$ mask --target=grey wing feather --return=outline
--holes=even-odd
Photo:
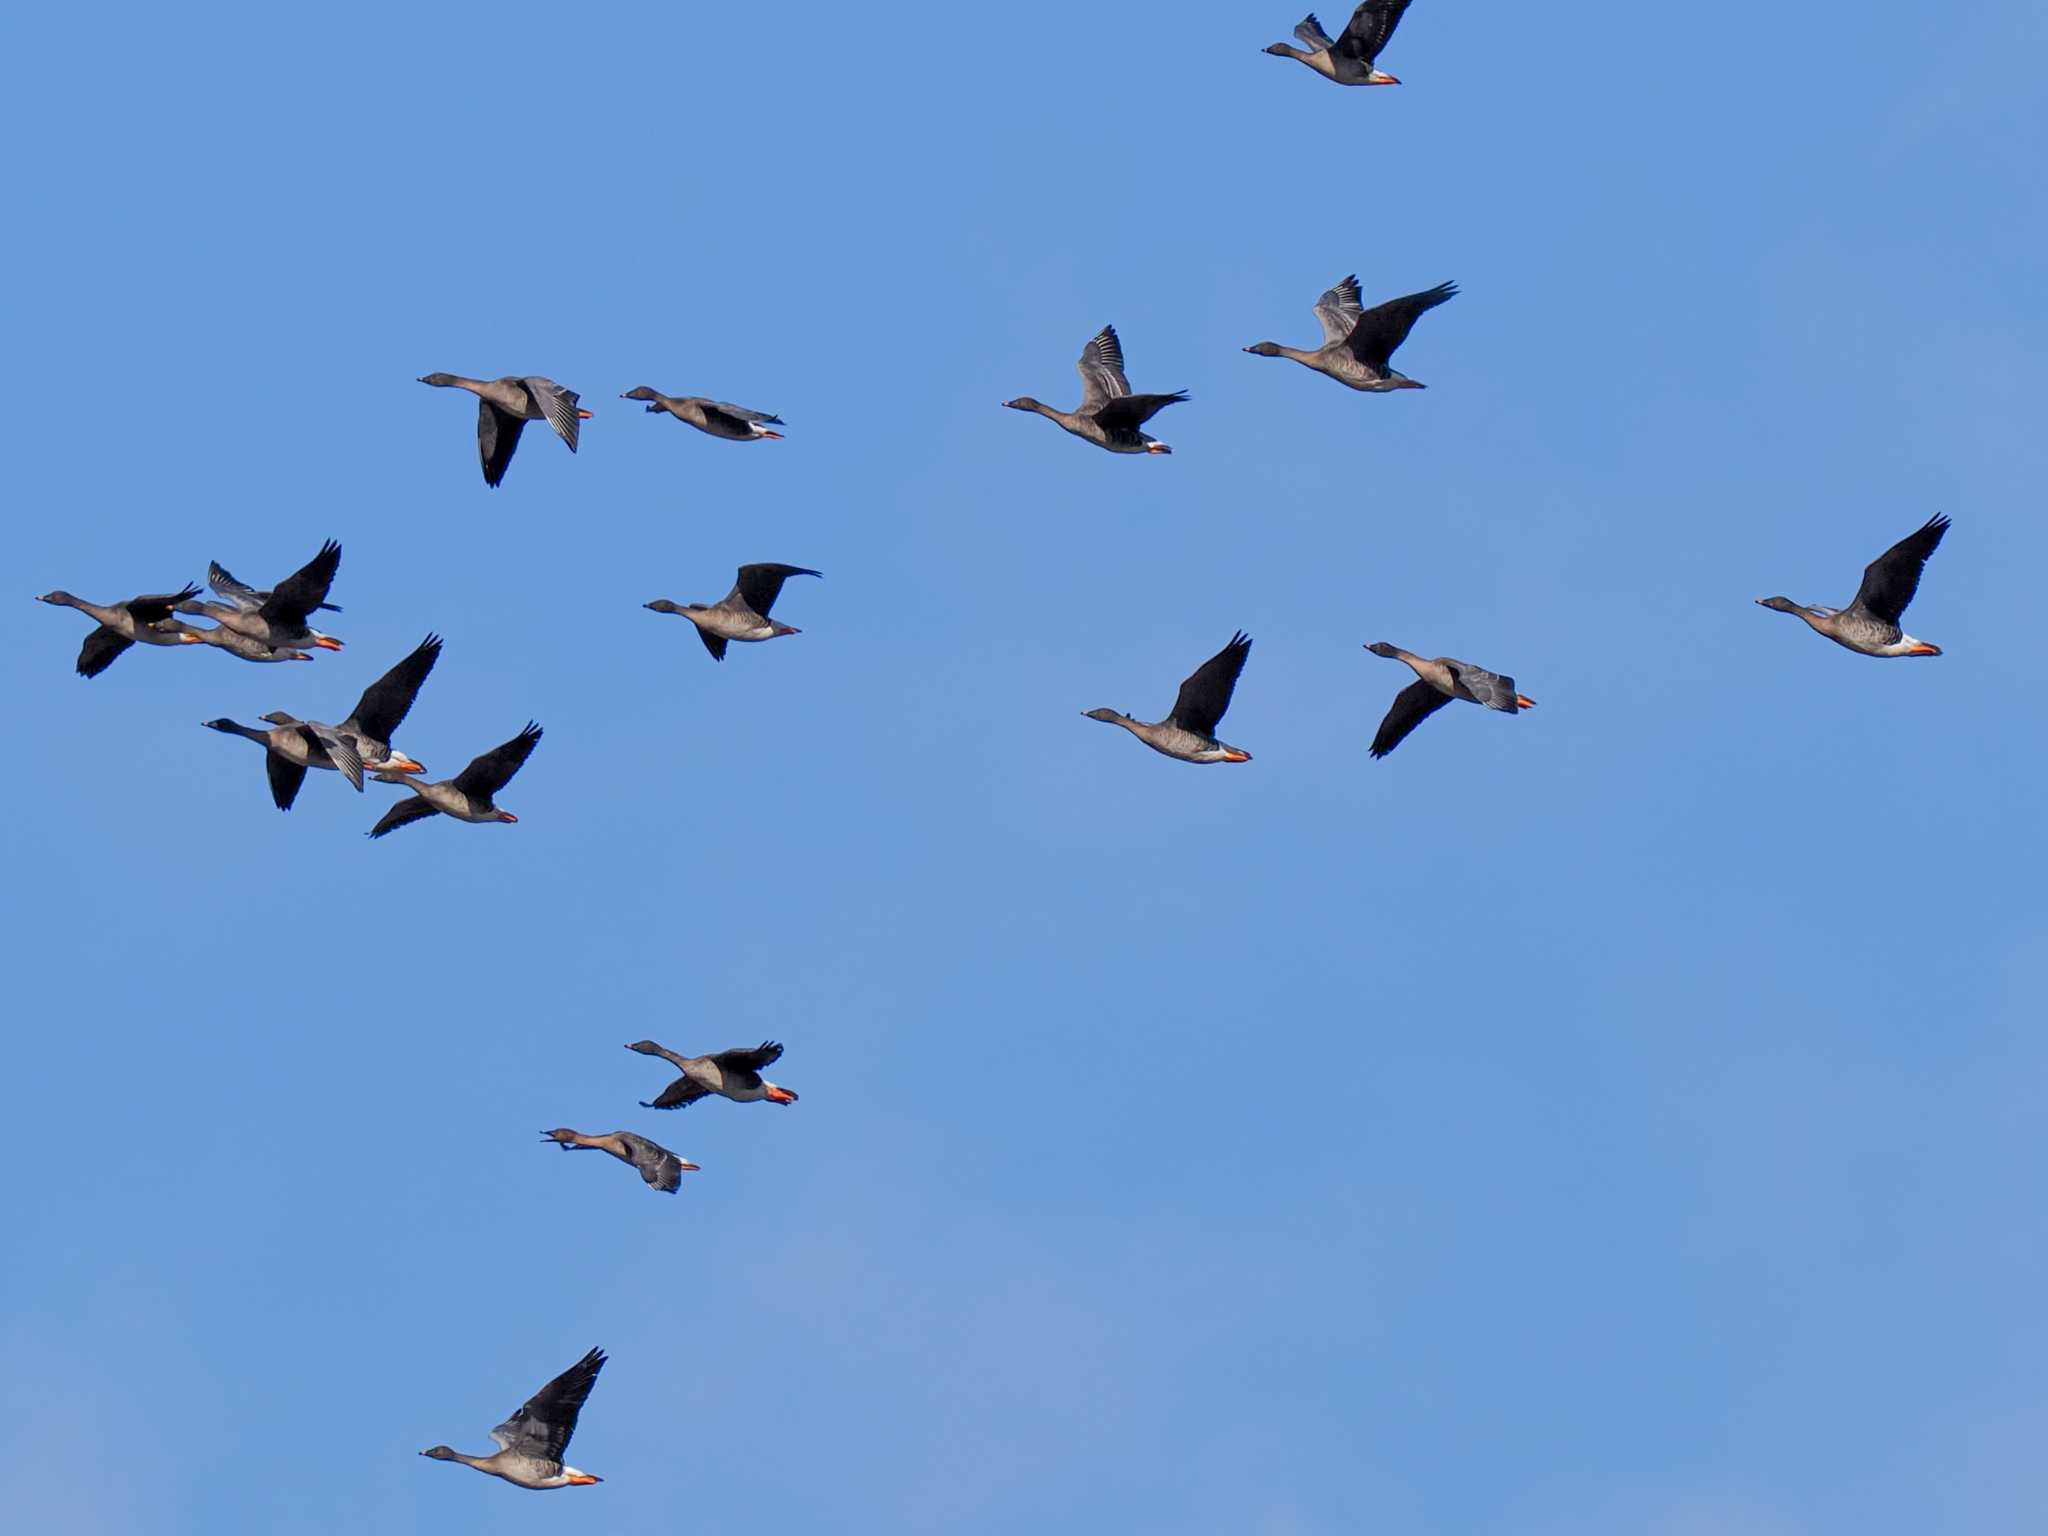
[[[1322,327],[1325,346],[1347,339],[1363,312],[1361,291],[1354,273],[1341,280],[1320,296],[1313,308]]]
[[[1513,678],[1493,673],[1483,668],[1460,662],[1450,662],[1449,666],[1453,676],[1469,690],[1479,702],[1492,709],[1510,712],[1516,712],[1517,693]]]
[[[707,407],[744,422],[760,423],[774,425],[785,425],[778,416],[725,402],[709,401]]]
[[[543,377],[531,375],[521,380],[535,403],[572,452],[577,450],[580,423],[578,408],[579,395]]]
[[[631,1152],[633,1165],[648,1185],[660,1191],[673,1193],[678,1190],[681,1180],[681,1159],[668,1149],[633,1132],[623,1131],[617,1134]]]
[[[1083,384],[1083,399],[1078,411],[1084,414],[1099,408],[1108,401],[1132,393],[1124,372],[1124,360],[1119,339],[1113,327],[1105,325],[1086,345],[1076,365]]]
[[[249,612],[259,608],[267,595],[240,581],[217,562],[210,562],[207,577],[208,588],[239,612]]]
[[[302,734],[308,735],[323,750],[334,767],[346,777],[358,793],[363,792],[364,768],[354,743],[331,727],[315,723],[305,723],[300,727]]]
[[[1315,13],[1310,13],[1294,29],[1294,36],[1306,47],[1312,51],[1326,50],[1332,46],[1333,41],[1323,29]]]

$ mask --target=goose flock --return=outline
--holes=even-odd
[[[443,637],[431,632],[366,686],[338,724],[278,708],[247,724],[222,716],[201,724],[260,747],[272,805],[291,811],[312,769],[331,771],[358,795],[373,783],[398,792],[367,829],[370,840],[430,818],[510,826],[520,818],[497,801],[541,744],[543,728],[532,721],[446,779],[427,779],[427,765],[395,742],[443,655]],[[93,623],[75,658],[78,676],[96,679],[132,647],[212,647],[242,661],[269,664],[344,652],[345,641],[314,626],[315,615],[344,611],[328,599],[342,567],[342,545],[327,539],[304,565],[261,590],[210,561],[204,582],[102,604],[52,589],[37,600],[77,610]],[[1259,357],[1288,359],[1353,390],[1374,395],[1428,387],[1392,366],[1422,317],[1460,293],[1449,280],[1366,307],[1358,275],[1342,277],[1314,302],[1322,340],[1310,348],[1263,340],[1240,350]],[[1847,607],[1809,606],[1779,595],[1756,599],[1762,607],[1794,615],[1838,646],[1875,658],[1939,657],[1942,648],[1905,632],[1902,619],[1950,522],[1936,515],[1871,561]],[[578,1419],[608,1358],[593,1348],[491,1431],[497,1451],[473,1456],[436,1443],[421,1456],[460,1463],[525,1489],[544,1490],[600,1483],[565,1460]],[[1191,398],[1185,389],[1140,394],[1130,387],[1122,338],[1106,324],[1080,350],[1080,401],[1069,411],[1020,394],[1001,405],[1048,418],[1065,432],[1109,453],[1154,456],[1175,451],[1146,429],[1167,408]],[[1156,753],[1189,764],[1251,764],[1253,753],[1218,736],[1251,654],[1252,638],[1240,630],[1182,680],[1170,710],[1155,721],[1101,706],[1083,716],[1121,728]],[[417,382],[477,397],[477,455],[486,487],[503,483],[527,422],[545,422],[573,455],[590,412],[578,392],[537,373],[481,378],[431,371]],[[1535,707],[1511,676],[1448,656],[1430,657],[1378,640],[1363,649],[1405,666],[1414,677],[1394,695],[1364,753],[1385,759],[1430,716],[1456,700],[1514,716]],[[788,582],[822,574],[806,566],[761,561],[740,566],[730,590],[717,602],[646,601],[646,610],[687,620],[713,661],[724,662],[729,646],[795,636],[803,631],[772,616]],[[1333,38],[1312,13],[1265,53],[1296,60],[1326,80],[1345,87],[1401,84],[1378,66],[1411,0],[1365,0]],[[784,1055],[776,1040],[691,1057],[643,1039],[625,1048],[666,1062],[677,1075],[641,1108],[670,1112],[709,1099],[794,1105],[799,1095],[762,1075]],[[724,442],[784,441],[780,416],[700,395],[673,396],[640,384],[619,395]],[[598,1150],[631,1167],[653,1192],[675,1194],[698,1165],[636,1130],[586,1132],[559,1126],[539,1134],[562,1151]]]

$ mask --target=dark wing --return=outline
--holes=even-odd
[[[486,400],[479,400],[478,443],[483,475],[487,485],[494,488],[500,484],[518,444],[525,421],[503,412]]]
[[[1454,282],[1446,282],[1432,289],[1388,301],[1362,313],[1347,337],[1349,349],[1359,360],[1381,370],[1387,366],[1392,354],[1406,339],[1420,315],[1454,297],[1459,290]]]
[[[260,610],[261,617],[273,624],[303,625],[312,612],[324,603],[341,558],[341,545],[332,539],[326,541],[314,558],[277,586]]]
[[[658,1191],[674,1193],[679,1189],[682,1174],[681,1159],[671,1151],[648,1139],[630,1131],[617,1133],[631,1154],[632,1163],[646,1183]]]
[[[1228,708],[1239,676],[1245,664],[1252,641],[1239,631],[1225,647],[1182,682],[1170,719],[1187,731],[1211,737]]]
[[[1077,410],[1083,414],[1099,409],[1106,401],[1131,394],[1124,372],[1124,360],[1119,340],[1113,326],[1106,326],[1086,344],[1077,364],[1083,385],[1083,399]]]
[[[785,425],[779,417],[726,402],[706,401],[702,408],[708,413],[716,413],[732,420],[743,433],[750,422],[771,425]]]
[[[437,662],[442,646],[441,638],[431,632],[415,650],[390,669],[364,692],[348,722],[370,739],[388,744],[412,706],[419,689]]]
[[[139,596],[119,605],[127,611],[138,623],[153,624],[171,617],[179,604],[187,602],[199,596],[202,588],[188,583],[181,591],[171,594],[155,594]]]
[[[1355,273],[1342,279],[1319,297],[1314,308],[1323,331],[1325,345],[1345,340],[1350,336],[1363,312],[1361,292]]]
[[[818,571],[777,563],[755,563],[739,567],[733,593],[758,615],[767,617],[788,576],[820,576]]]
[[[266,749],[265,760],[273,800],[279,810],[290,811],[307,775],[308,767],[290,761]]]
[[[1472,664],[1445,660],[1454,678],[1473,694],[1476,700],[1487,708],[1509,712],[1517,712],[1517,691],[1512,677],[1496,674]]]
[[[1418,679],[1399,693],[1380,725],[1370,749],[1370,756],[1376,759],[1386,756],[1425,719],[1450,701],[1450,697],[1427,682]]]
[[[98,625],[85,639],[76,662],[76,671],[82,677],[95,678],[134,643],[106,625]]]
[[[512,1416],[491,1431],[492,1437],[502,1448],[560,1463],[573,1436],[577,1418],[606,1359],[602,1350],[595,1348],[533,1395]]]
[[[687,1106],[706,1096],[710,1091],[686,1074],[675,1079],[653,1102],[643,1101],[643,1107],[670,1109]]]
[[[1128,394],[1109,401],[1095,411],[1095,420],[1105,429],[1113,432],[1134,431],[1159,411],[1169,405],[1183,402],[1189,398],[1185,391],[1176,391],[1168,394]]]
[[[391,806],[378,821],[368,835],[373,838],[380,838],[401,827],[437,814],[437,809],[421,796],[413,794]]]
[[[519,770],[531,753],[543,733],[537,724],[529,722],[519,735],[489,752],[474,759],[452,782],[455,788],[473,799],[488,802]]]
[[[1367,65],[1371,65],[1391,38],[1410,0],[1366,0],[1357,7],[1333,51],[1337,56],[1351,58]]]
[[[541,376],[529,376],[520,380],[532,400],[573,453],[577,450],[580,427],[578,411],[579,394]]]
[[[1950,518],[1938,514],[1867,566],[1852,607],[1859,608],[1887,624],[1896,625],[1917,592],[1925,562],[1939,545],[1950,523]]]
[[[701,628],[697,628],[698,636],[713,659],[721,662],[725,658],[728,642],[725,637],[715,635]]]
[[[782,1056],[784,1048],[779,1042],[764,1041],[760,1046],[751,1048],[737,1048],[713,1054],[710,1059],[723,1071],[735,1070],[757,1072],[775,1062]]]
[[[1315,13],[1311,13],[1294,28],[1294,35],[1304,46],[1312,51],[1320,51],[1332,47],[1333,40],[1325,33]]]

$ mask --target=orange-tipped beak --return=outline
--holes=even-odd
[[[1536,701],[1524,695],[1518,694],[1516,699],[1517,709],[1526,709],[1535,707]]]
[[[582,420],[594,419],[594,413],[586,409],[579,408],[577,411],[578,418]]]
[[[771,1102],[782,1104],[792,1104],[798,1101],[798,1095],[794,1092],[778,1086],[772,1086],[767,1089],[766,1096]]]
[[[320,636],[313,641],[314,645],[319,648],[338,651],[344,648],[344,643],[329,636]]]
[[[1913,646],[1906,654],[1915,656],[1938,656],[1943,653],[1938,646],[1922,642]]]

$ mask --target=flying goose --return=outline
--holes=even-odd
[[[1855,597],[1847,608],[1805,607],[1781,595],[1757,600],[1760,606],[1798,615],[1813,629],[1846,648],[1872,657],[1941,656],[1941,648],[1904,633],[1899,621],[1916,594],[1925,563],[1939,545],[1951,521],[1939,513],[1867,566]]]
[[[284,581],[258,605],[252,607],[237,596],[223,602],[189,601],[178,603],[176,612],[212,618],[221,627],[246,636],[273,650],[301,648],[343,649],[343,642],[310,627],[305,620],[324,603],[341,559],[341,545],[328,539],[313,558]]]
[[[366,690],[350,716],[339,726],[302,720],[278,710],[258,717],[279,728],[295,728],[322,741],[333,739],[346,743],[357,761],[350,779],[360,791],[363,772],[424,773],[424,764],[390,747],[390,738],[409,711],[419,688],[437,660],[443,643],[437,635],[429,634],[423,642]],[[322,768],[341,767],[347,773],[348,767],[330,754],[311,756],[306,766]],[[278,805],[287,810],[304,776],[303,766]],[[278,789],[274,771],[273,790]]]
[[[1322,326],[1324,341],[1320,347],[1306,351],[1265,340],[1243,349],[1256,356],[1289,358],[1363,393],[1428,387],[1390,367],[1390,357],[1406,339],[1419,316],[1458,294],[1457,284],[1448,281],[1431,289],[1397,298],[1364,311],[1357,277],[1351,274],[1319,297],[1314,310]]]
[[[1377,69],[1375,60],[1391,38],[1410,0],[1366,0],[1357,6],[1341,36],[1332,41],[1312,12],[1293,31],[1308,51],[1283,43],[1269,44],[1264,53],[1296,59],[1325,77],[1343,85],[1372,86],[1401,84],[1398,78]]]
[[[600,1150],[634,1167],[649,1186],[660,1192],[675,1193],[679,1188],[683,1171],[701,1171],[699,1166],[650,1140],[630,1131],[618,1131],[608,1134],[589,1135],[566,1127],[541,1133],[543,1138],[559,1144],[564,1151],[579,1149]]]
[[[1251,753],[1218,741],[1214,733],[1230,703],[1252,643],[1249,637],[1240,632],[1220,651],[1181,683],[1174,707],[1166,718],[1156,723],[1144,723],[1113,709],[1099,708],[1084,712],[1085,718],[1120,725],[1157,752],[1190,763],[1250,762]]]
[[[648,1039],[626,1045],[629,1050],[666,1059],[683,1073],[653,1101],[642,1101],[642,1107],[669,1109],[687,1106],[706,1096],[717,1095],[739,1102],[767,1101],[782,1104],[797,1103],[798,1094],[760,1077],[761,1070],[777,1061],[783,1053],[783,1045],[769,1040],[754,1048],[736,1048],[699,1057],[684,1057]]]
[[[547,420],[573,453],[577,448],[581,420],[591,419],[593,413],[579,407],[579,395],[542,376],[506,376],[489,382],[437,371],[418,379],[431,387],[451,387],[465,390],[479,397],[478,446],[484,481],[493,489],[501,483],[526,421]]]
[[[768,615],[786,579],[792,576],[820,576],[819,571],[777,563],[756,563],[739,566],[734,587],[718,604],[678,603],[662,598],[643,604],[650,611],[678,615],[691,621],[712,659],[723,661],[729,641],[755,642],[801,633],[800,629],[770,620]]]
[[[458,1452],[445,1445],[435,1445],[418,1454],[432,1459],[458,1462],[525,1488],[539,1490],[600,1483],[603,1479],[567,1465],[562,1459],[576,1428],[578,1416],[607,1357],[601,1349],[593,1348],[579,1361],[545,1385],[490,1434],[500,1449],[492,1455],[477,1457]]]
[[[1171,454],[1171,447],[1138,429],[1161,409],[1189,398],[1184,390],[1166,394],[1133,394],[1125,375],[1123,353],[1114,326],[1106,326],[1086,344],[1077,365],[1083,384],[1083,399],[1073,412],[1060,411],[1026,395],[1002,402],[1008,408],[1034,412],[1052,420],[1068,432],[1114,453]]]
[[[270,730],[259,730],[222,717],[202,722],[203,727],[244,738],[265,748],[268,780],[275,805],[282,811],[290,811],[310,766],[339,769],[359,793],[363,786],[363,765],[352,744],[327,727],[318,727],[274,715],[260,718],[278,721]]]
[[[496,806],[493,797],[517,773],[543,734],[542,728],[530,721],[519,735],[473,760],[453,779],[426,783],[402,771],[384,770],[375,774],[382,782],[404,784],[415,791],[414,797],[392,804],[368,835],[379,839],[397,828],[439,813],[470,823],[494,822],[516,823],[519,817]]]
[[[737,441],[783,438],[784,434],[771,428],[785,425],[778,416],[703,397],[669,397],[643,384],[627,392],[619,398],[650,402],[646,407],[648,413],[665,413],[712,436]]]
[[[77,674],[88,679],[96,677],[135,642],[163,646],[182,644],[190,628],[171,617],[178,605],[197,595],[201,589],[189,584],[178,593],[143,595],[112,605],[91,604],[59,588],[38,596],[38,602],[77,609],[98,622],[86,638],[76,661]]]
[[[1536,701],[1518,693],[1513,679],[1452,658],[1427,659],[1382,641],[1364,647],[1380,657],[1404,661],[1419,677],[1399,693],[1382,722],[1369,751],[1376,760],[1387,755],[1428,716],[1455,698],[1512,714],[1534,706]]]

